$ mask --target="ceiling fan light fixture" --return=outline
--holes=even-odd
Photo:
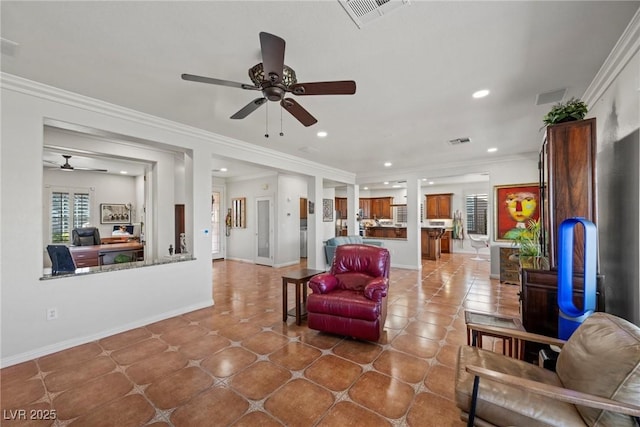
[[[261,86],[264,81],[271,82],[270,78],[266,78],[264,70],[263,63],[259,63],[249,69],[248,73],[251,80],[256,86]],[[294,70],[285,64],[283,67],[283,73],[281,83],[287,88],[292,85],[297,83],[296,75]]]

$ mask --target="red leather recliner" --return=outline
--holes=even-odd
[[[367,245],[351,244],[338,246],[330,271],[315,276],[308,282],[313,292],[307,299],[308,327],[317,330],[372,341],[378,341],[382,334],[386,318],[387,306],[387,296],[389,281],[390,258],[389,251],[385,248]]]

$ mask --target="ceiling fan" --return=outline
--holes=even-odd
[[[285,41],[280,37],[264,32],[259,33],[262,57],[262,62],[249,69],[249,76],[254,85],[188,74],[181,74],[183,80],[219,85],[244,89],[262,91],[263,96],[255,99],[230,117],[233,119],[243,119],[262,105],[268,100],[277,102],[305,126],[310,126],[318,122],[313,116],[292,98],[284,98],[288,92],[298,96],[315,95],[350,95],[355,94],[357,84],[353,80],[303,83],[298,83],[293,69],[284,64]]]
[[[61,165],[55,162],[44,160],[45,163],[47,163],[58,166],[60,170],[67,171],[81,170],[83,171],[106,172],[109,170],[103,169],[91,168],[75,167],[70,164],[69,159],[73,156],[63,154],[62,156],[65,160],[64,164]]]

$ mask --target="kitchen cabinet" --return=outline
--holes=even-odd
[[[379,219],[391,219],[392,217],[391,206],[393,199],[392,197],[381,197],[379,198],[371,198],[371,217]]]
[[[338,219],[347,219],[348,217],[347,198],[337,197],[335,197],[335,205]]]
[[[407,231],[405,227],[368,227],[366,230],[366,236],[369,237],[381,238],[385,238],[406,239]]]
[[[307,199],[305,198],[300,198],[300,219],[307,219]]]
[[[432,260],[436,260],[440,259],[441,255],[441,238],[445,231],[444,229],[440,228],[421,228],[421,257],[427,259]]]
[[[442,253],[451,253],[451,247],[452,241],[451,234],[451,230],[449,230],[444,233],[440,239],[441,254]]]
[[[445,194],[430,194],[426,195],[426,219],[441,219],[452,218],[452,209],[451,205],[452,197],[452,193]]]
[[[371,200],[367,198],[360,198],[359,201],[359,208],[362,212],[362,219],[368,219],[372,218],[371,213]]]

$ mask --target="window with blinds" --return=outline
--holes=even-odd
[[[72,229],[82,227],[90,223],[90,193],[62,191],[52,191],[51,196],[51,209],[50,213],[51,235],[51,243],[66,243],[70,242]]]
[[[488,194],[474,194],[466,196],[467,234],[478,234],[487,235],[487,220],[488,198]]]

